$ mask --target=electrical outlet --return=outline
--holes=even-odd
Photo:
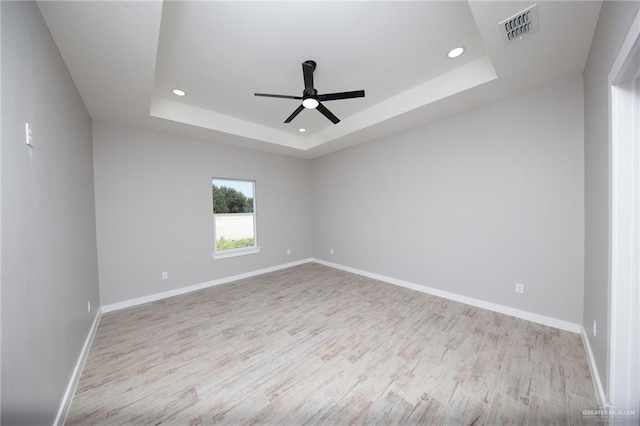
[[[516,283],[515,285],[515,289],[516,293],[523,294],[524,292],[524,284]]]
[[[330,250],[330,254],[333,255],[334,254],[334,250],[332,247]]]
[[[593,322],[593,336],[594,338],[597,337],[597,324],[595,319]]]
[[[168,279],[168,272],[162,272],[162,280],[164,280]]]
[[[87,309],[90,314],[91,311],[91,301],[88,301],[87,304]]]
[[[287,255],[290,255],[291,254],[291,250],[289,249],[287,249],[286,252]]]

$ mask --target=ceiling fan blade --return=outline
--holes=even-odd
[[[302,65],[304,82],[305,86],[305,90],[314,90],[313,73],[314,69],[313,65],[307,62],[303,62]]]
[[[305,109],[305,107],[301,105],[283,122],[286,123],[290,123],[301,111]]]
[[[266,97],[280,98],[289,99],[293,99],[300,100],[303,98],[299,96],[284,95],[270,94],[258,93],[254,93],[255,96]]]
[[[319,103],[316,109],[321,112],[321,113],[335,124],[339,123],[341,121],[337,117],[326,108],[323,104]]]
[[[365,90],[358,90],[356,91],[344,92],[325,94],[318,95],[318,99],[321,101],[328,101],[345,99],[356,98],[365,96]]]

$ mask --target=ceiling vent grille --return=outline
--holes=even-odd
[[[502,33],[505,41],[509,43],[520,40],[524,37],[538,30],[538,17],[537,4],[535,4],[511,17],[506,19],[499,24],[502,30]]]

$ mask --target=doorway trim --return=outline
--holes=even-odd
[[[610,168],[609,253],[609,329],[608,338],[607,395],[608,405],[612,412],[620,410],[634,410],[635,416],[623,418],[615,421],[637,422],[640,412],[640,210],[640,11],[630,28],[608,76],[610,108],[609,125]]]

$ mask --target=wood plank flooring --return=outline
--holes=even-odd
[[[103,424],[184,425],[210,424],[287,425],[309,424],[330,425],[355,424],[388,425],[398,424],[435,425],[579,425],[596,423],[581,412],[597,408],[590,374],[580,336],[362,277],[312,263],[103,315],[67,419],[67,425]]]

